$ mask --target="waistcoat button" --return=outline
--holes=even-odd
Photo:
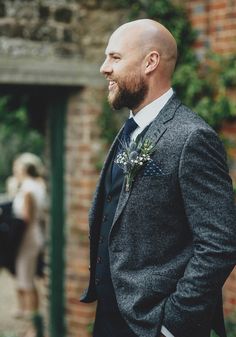
[[[104,222],[108,219],[107,215],[104,215],[103,218],[103,222]]]
[[[112,196],[109,194],[108,193],[107,200],[109,202],[113,201],[112,200]]]

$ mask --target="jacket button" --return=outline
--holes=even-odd
[[[104,215],[103,218],[103,222],[104,222],[108,219],[107,215]]]
[[[101,263],[101,257],[99,255],[97,258],[97,263]]]
[[[104,239],[101,235],[99,238],[99,242],[100,244],[103,243]]]
[[[110,202],[112,201],[112,196],[109,194],[107,197],[107,201]]]
[[[95,280],[95,284],[96,286],[99,285],[100,281],[100,279],[96,278]]]

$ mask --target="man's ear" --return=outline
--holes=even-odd
[[[156,51],[152,51],[146,56],[145,63],[145,74],[148,74],[155,70],[158,66],[160,61],[160,54]]]

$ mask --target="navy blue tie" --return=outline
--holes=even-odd
[[[133,118],[129,118],[126,122],[124,126],[123,132],[122,135],[122,140],[124,140],[128,145],[130,141],[130,136],[133,131],[138,127],[137,123],[135,122]]]
[[[118,140],[119,143],[117,147],[117,151],[115,157],[121,152],[122,152],[122,143],[124,142],[128,144],[129,144],[131,139],[130,138],[131,135],[138,126],[138,125],[134,120],[133,118],[129,118],[126,122],[124,126],[124,128]],[[113,162],[112,169],[112,180],[113,182],[116,178],[118,174],[122,174],[122,170],[117,164]]]

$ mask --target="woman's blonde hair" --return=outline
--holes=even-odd
[[[27,175],[34,177],[40,177],[44,176],[44,166],[42,160],[36,155],[32,153],[27,153],[29,152],[21,154],[15,159],[14,163],[22,165],[23,168]]]

